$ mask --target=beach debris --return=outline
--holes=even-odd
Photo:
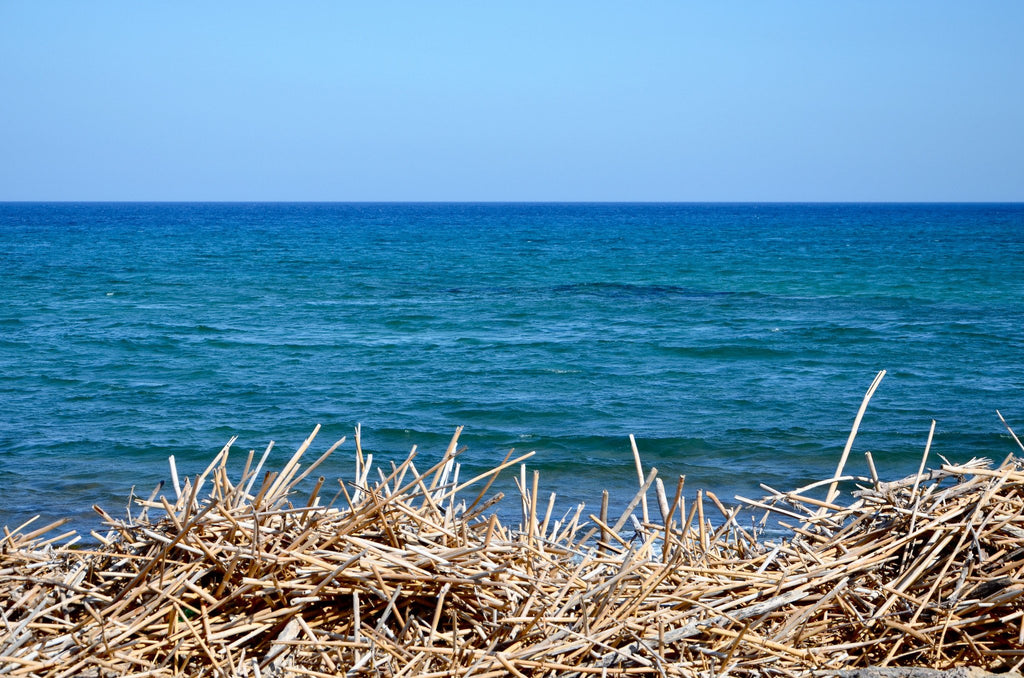
[[[712,492],[700,491],[687,504],[681,477],[670,494],[654,469],[644,469],[637,452],[638,492],[619,517],[611,517],[606,496],[597,515],[581,506],[561,516],[553,515],[553,500],[541,501],[538,476],[522,466],[530,455],[510,456],[487,472],[463,480],[457,431],[441,458],[421,472],[415,447],[403,462],[376,467],[362,449],[357,428],[353,478],[335,485],[311,475],[338,445],[304,467],[316,430],[279,471],[265,472],[251,451],[239,476],[228,477],[229,442],[202,474],[172,482],[173,499],[159,494],[138,500],[129,519],[117,520],[98,507],[110,530],[84,545],[56,524],[5,529],[0,539],[0,676],[67,678],[74,676],[422,676],[826,676],[860,667],[900,667],[1016,669],[1024,662],[1024,464],[1012,455],[995,467],[984,460],[939,466],[893,482],[854,476],[838,474],[809,486],[726,507]],[[517,467],[523,522],[513,528],[499,521],[490,485],[501,471]],[[762,513],[762,526],[778,520],[786,534],[738,520],[740,510]]]

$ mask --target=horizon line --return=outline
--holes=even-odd
[[[142,199],[122,200],[100,200],[54,199],[14,200],[0,199],[0,204],[34,204],[38,205],[59,204],[147,204],[180,205],[190,204],[231,205],[257,204],[272,205],[492,205],[1019,205],[1024,204],[1024,200],[944,200],[940,201],[924,200],[215,200],[146,200]]]

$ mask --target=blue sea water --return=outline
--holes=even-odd
[[[495,465],[510,448],[538,453],[528,464],[567,506],[580,500],[595,508],[602,488],[611,490],[613,506],[625,504],[637,484],[627,435],[635,434],[643,459],[670,480],[685,473],[688,490],[707,487],[723,498],[760,495],[759,482],[784,490],[832,474],[865,390],[879,369],[889,370],[862,423],[849,468],[866,474],[863,452],[871,451],[882,474],[893,478],[916,470],[932,418],[938,421],[932,452],[954,460],[1019,452],[995,412],[1024,431],[1024,205],[766,204],[5,204],[0,207],[0,524],[13,526],[34,515],[72,517],[80,530],[97,527],[92,503],[121,516],[132,486],[141,495],[169,476],[166,458],[174,454],[181,474],[199,472],[231,435],[238,435],[234,460],[277,440],[270,464],[282,464],[318,422],[323,426],[315,452],[362,424],[363,446],[380,460],[401,459],[415,444],[426,461],[440,456],[456,426],[464,425],[465,473]],[[348,441],[325,468],[325,475],[350,477],[353,446]]]

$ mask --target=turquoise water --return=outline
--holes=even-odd
[[[364,446],[382,460],[402,458],[415,443],[426,460],[440,455],[455,427],[464,424],[465,463],[474,470],[496,464],[510,448],[538,451],[530,466],[540,470],[542,487],[594,507],[604,487],[621,506],[636,484],[628,437],[633,432],[647,464],[725,497],[760,495],[759,481],[785,489],[832,473],[865,390],[879,369],[889,370],[862,424],[850,466],[864,473],[863,451],[871,450],[883,474],[893,477],[916,470],[932,418],[938,421],[933,451],[954,460],[1014,452],[995,410],[1024,431],[1024,205],[206,204],[0,204],[0,524],[13,525],[32,515],[75,517],[77,527],[94,527],[93,502],[120,516],[132,485],[142,494],[169,477],[166,458],[175,454],[180,473],[198,473],[231,435],[239,435],[236,457],[277,440],[271,463],[282,463],[319,422],[318,451],[362,423]],[[351,476],[350,442],[325,469],[328,477]]]

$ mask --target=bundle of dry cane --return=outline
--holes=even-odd
[[[85,548],[55,525],[6,531],[0,543],[0,676],[477,676],[766,676],[829,675],[840,669],[869,665],[1010,668],[1024,659],[1024,467],[1011,457],[994,470],[979,461],[949,465],[893,483],[841,475],[850,443],[834,476],[816,485],[746,503],[783,518],[790,532],[774,541],[737,520],[740,507],[726,508],[711,492],[698,492],[687,508],[680,479],[671,502],[654,468],[645,475],[635,455],[641,489],[616,521],[608,519],[607,494],[599,515],[585,514],[582,506],[554,520],[552,499],[539,503],[537,475],[518,479],[524,522],[513,530],[500,523],[487,494],[498,473],[527,459],[510,457],[484,475],[461,480],[457,432],[439,463],[418,471],[415,448],[405,461],[382,470],[363,454],[357,428],[354,481],[342,483],[334,500],[323,501],[325,481],[309,477],[337,445],[302,471],[300,461],[314,439],[311,435],[280,472],[263,474],[251,451],[239,478],[228,478],[226,446],[205,472],[180,484],[172,463],[174,501],[156,495],[137,502],[143,513],[118,521],[104,514],[112,530]],[[861,484],[843,506],[836,497],[852,480]],[[308,477],[313,489],[299,502],[296,487]],[[462,492],[477,484],[483,489],[463,499]]]

